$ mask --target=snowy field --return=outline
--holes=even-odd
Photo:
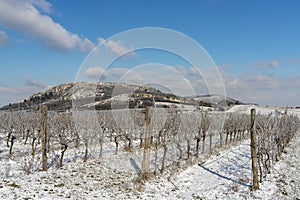
[[[286,149],[286,153],[282,155],[282,160],[277,163],[269,176],[260,186],[260,190],[254,192],[250,191],[251,178],[251,174],[249,142],[248,140],[243,143],[222,152],[217,156],[213,156],[205,162],[193,165],[184,170],[181,170],[169,178],[169,176],[165,176],[153,179],[141,185],[136,183],[137,176],[129,160],[125,159],[126,155],[122,155],[104,159],[91,159],[84,164],[81,160],[67,164],[61,169],[52,169],[47,172],[38,172],[28,175],[19,170],[19,164],[12,161],[1,159],[1,171],[0,194],[0,199],[139,199],[243,199],[299,199],[300,195],[300,157],[300,137],[298,136],[294,142]],[[116,158],[120,164],[119,166],[111,166],[110,162],[116,162]]]
[[[182,163],[172,175],[167,170],[164,176],[151,177],[148,182],[141,182],[139,178],[142,156],[142,151],[127,152],[121,148],[117,156],[113,153],[114,145],[110,143],[104,146],[103,158],[90,157],[86,163],[82,162],[84,149],[66,151],[64,165],[61,169],[56,167],[57,162],[50,163],[50,169],[46,172],[40,171],[27,175],[24,170],[24,157],[19,156],[30,152],[30,145],[24,146],[21,141],[17,141],[12,159],[8,159],[8,149],[4,140],[5,135],[1,134],[0,147],[0,199],[232,199],[300,199],[300,132],[285,150],[280,161],[273,167],[272,171],[260,186],[260,191],[250,191],[251,180],[250,141],[248,140],[225,149],[218,150],[210,157],[206,159],[194,160],[192,164]],[[240,106],[231,108],[230,112],[248,113],[249,107]],[[40,162],[34,160],[32,168],[40,168]],[[271,109],[262,107],[262,112],[268,113]],[[291,111],[298,115],[298,111]]]

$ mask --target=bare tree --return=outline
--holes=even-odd
[[[260,181],[261,183],[267,174],[271,173],[271,168],[274,163],[279,160],[281,155],[284,150],[284,147],[291,141],[295,134],[299,129],[299,118],[291,115],[283,114],[277,111],[268,115],[257,115],[257,127],[258,143],[257,141],[258,151],[257,153],[258,157],[258,166],[260,174]]]
[[[162,144],[163,150],[163,156],[160,170],[163,175],[165,168],[166,155],[168,150],[168,144],[172,141],[174,141],[174,139],[178,132],[180,123],[180,117],[178,114],[178,110],[173,108],[172,108],[168,110],[168,117],[161,131],[160,135],[162,135],[161,146]]]
[[[11,143],[10,148],[9,155],[10,159],[12,155],[12,151],[14,143],[14,142],[16,138],[17,137],[13,136],[11,138]]]
[[[76,132],[78,133],[80,138],[83,142],[85,147],[85,151],[83,161],[86,162],[88,158],[89,152],[89,148],[93,148],[93,143],[97,137],[98,132],[99,134],[100,127],[101,129],[99,122],[98,124],[98,119],[97,112],[95,111],[74,111],[72,114],[73,119],[75,123]]]
[[[208,114],[208,113],[206,110],[201,118],[201,123],[202,139],[202,153],[204,153],[205,149],[205,142],[208,130],[209,130],[210,124],[210,120]]]
[[[196,112],[184,112],[184,110],[181,114],[181,116],[180,131],[178,135],[183,136],[183,137],[186,142],[186,150],[187,158],[190,158],[191,154],[191,142],[196,134],[196,138],[198,139],[196,133],[198,132],[196,131],[200,129],[201,118],[200,120],[200,113]],[[199,146],[200,139],[199,137],[198,144]]]
[[[41,123],[42,145],[42,167],[43,171],[47,171],[47,107],[43,105],[41,108]]]

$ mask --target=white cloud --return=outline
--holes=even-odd
[[[247,103],[251,103],[253,102],[258,103],[262,105],[276,105],[283,106],[287,104],[292,105],[297,105],[299,101],[300,97],[298,93],[300,86],[300,76],[288,77],[281,77],[264,75],[252,74],[246,74],[235,76],[231,76],[230,74],[226,74],[225,81],[226,91],[229,96],[239,99]]]
[[[146,64],[146,65],[131,69],[123,68],[113,68],[105,70],[100,67],[92,67],[85,70],[83,74],[88,78],[99,80],[101,75],[102,80],[113,82],[126,83],[140,85],[149,84],[153,84],[161,86],[178,95],[192,95],[194,94],[191,86],[188,81],[183,74],[185,74],[184,70],[181,68],[180,73],[177,69],[167,66],[158,65],[152,64]]]
[[[33,87],[39,89],[45,89],[46,87],[42,82],[33,80],[28,77],[24,77],[24,81],[25,85],[29,87]]]
[[[8,28],[13,29],[37,38],[43,43],[56,49],[65,50],[70,50],[75,49],[79,50],[83,52],[88,52],[95,46],[90,40],[86,38],[80,37],[76,34],[71,33],[58,23],[54,22],[50,16],[42,14],[38,9],[39,8],[43,10],[44,12],[49,13],[52,5],[45,0],[40,1],[36,0],[0,0],[0,24]]]
[[[276,69],[280,67],[280,65],[279,61],[274,60],[272,61],[267,62],[265,61],[260,61],[256,63],[252,64],[255,66],[265,70],[268,69]]]
[[[190,67],[188,71],[188,75],[193,77],[194,78],[202,78],[203,71],[202,73],[200,69],[201,68],[191,67]]]
[[[4,86],[0,87],[0,107],[1,107],[10,103],[16,103],[36,93],[41,92],[41,89],[39,88],[34,87],[30,86],[11,87],[7,87]]]
[[[30,3],[38,8],[39,8],[46,13],[48,13],[48,14],[52,12],[52,4],[48,2],[45,0],[26,0],[24,0],[29,2],[27,3]]]
[[[102,38],[98,38],[98,42],[102,44],[111,52],[119,56],[136,56],[136,54],[132,49],[127,47],[120,41],[106,40]]]
[[[174,69],[180,74],[184,76],[187,76],[188,74],[188,73],[186,69],[186,67],[178,65],[176,65],[175,67],[174,65]]]
[[[83,73],[83,75],[87,78],[95,80],[100,80],[101,78],[101,81],[106,80],[106,81],[117,82],[126,74],[127,78],[128,78],[128,74],[129,72],[132,77],[134,76],[134,72],[135,71],[124,68],[115,68],[105,69],[99,66],[95,66],[97,67],[90,67],[85,69]],[[136,76],[135,78],[137,78]]]
[[[125,68],[113,68],[108,70],[107,70],[105,74],[106,76],[111,77],[119,78],[125,75],[126,73],[130,73],[130,71],[134,72],[132,71],[134,70],[130,70]]]
[[[0,31],[0,46],[7,46],[9,43],[9,39],[6,33],[2,31]]]
[[[23,79],[24,84],[20,86],[12,87],[8,87],[3,83],[1,83],[0,88],[0,107],[6,105],[10,103],[16,103],[32,95],[45,90],[45,89],[49,89],[49,86],[47,86],[43,83],[39,81],[34,80],[28,77],[24,77],[24,81]]]
[[[104,76],[105,69],[101,67],[97,66],[96,67],[92,67],[88,68],[84,71],[84,75],[89,78],[94,79],[99,79],[103,74]]]
[[[4,93],[8,92],[9,93],[13,92],[11,89],[3,86],[0,86],[0,93]]]

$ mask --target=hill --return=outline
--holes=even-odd
[[[0,110],[38,109],[41,104],[47,105],[48,110],[65,111],[75,107],[79,109],[90,109],[105,110],[113,108],[141,108],[154,105],[154,101],[158,106],[168,107],[170,104],[181,105],[216,107],[220,108],[226,106],[243,104],[242,102],[226,97],[219,95],[206,95],[191,97],[183,97],[172,94],[161,92],[161,91],[149,86],[133,85],[122,83],[123,84],[111,83],[80,82],[74,83],[63,84],[51,88],[45,91],[33,95],[27,98],[22,100],[18,103],[10,103],[9,105],[3,106]]]

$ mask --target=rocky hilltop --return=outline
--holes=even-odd
[[[58,85],[43,92],[35,94],[17,103],[12,103],[1,108],[1,110],[38,109],[41,104],[47,105],[48,110],[64,111],[69,110],[72,108],[83,109],[95,109],[99,110],[115,108],[136,107],[152,106],[154,102],[161,102],[178,103],[191,104],[196,102],[171,94],[167,94],[149,86],[145,86],[111,83],[101,83],[81,82],[79,83],[71,83]]]
[[[193,97],[182,97],[172,94],[164,93],[152,87],[137,85],[110,83],[103,83],[80,82],[76,83],[71,83],[58,85],[43,92],[35,94],[17,103],[13,103],[2,107],[0,110],[38,109],[41,104],[47,105],[48,110],[65,111],[72,109],[90,109],[105,110],[115,108],[121,109],[122,108],[142,108],[147,106],[151,106],[159,102],[159,106],[163,106],[166,107],[175,104],[180,105],[180,104],[197,106],[198,105],[211,107],[218,106],[220,107],[235,104],[240,104],[242,103],[233,99],[219,96],[216,98],[210,95]]]

